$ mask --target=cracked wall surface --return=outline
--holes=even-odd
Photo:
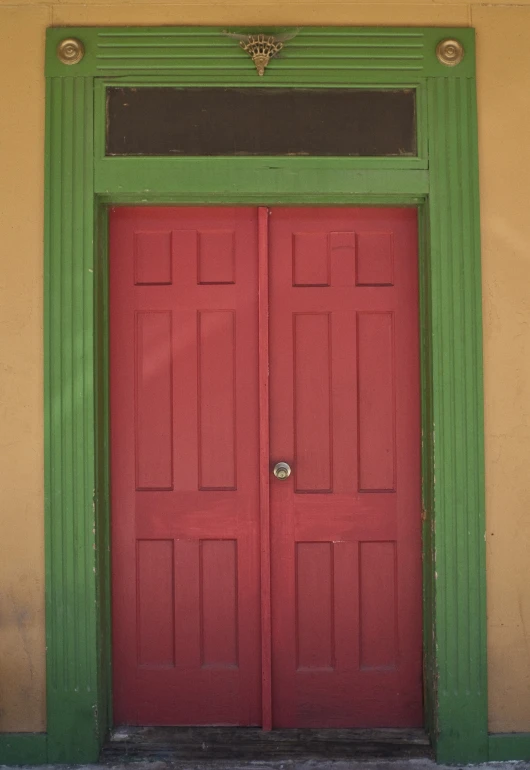
[[[475,26],[477,34],[480,172],[483,258],[487,512],[487,538],[490,731],[530,731],[530,602],[528,552],[530,541],[530,222],[527,203],[530,196],[530,49],[530,0],[513,3],[449,2],[384,0],[367,2],[308,2],[304,0],[257,0],[149,3],[136,0],[46,2],[37,0],[0,1],[0,169],[3,182],[0,207],[0,731],[41,731],[45,729],[43,478],[42,309],[44,110],[44,32],[50,25],[360,25]]]

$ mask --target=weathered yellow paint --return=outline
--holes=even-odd
[[[530,100],[528,91],[530,8],[473,7],[472,20],[478,31],[478,96],[480,109],[479,146],[481,165],[481,197],[483,253],[487,510],[487,560],[489,628],[490,726],[491,731],[530,731],[530,595],[528,557],[530,541],[530,475],[528,471],[530,455],[530,218],[528,207],[530,188],[530,147],[527,127],[530,123]]]
[[[81,0],[51,3],[41,0],[0,0],[0,165],[3,183],[0,193],[0,464],[1,516],[0,569],[0,731],[39,731],[45,728],[43,580],[42,401],[42,249],[44,99],[43,78],[44,29],[50,25],[198,24],[313,25],[475,25],[477,32],[484,293],[490,719],[491,731],[530,731],[530,597],[527,553],[530,542],[530,297],[530,217],[527,210],[530,193],[530,93],[528,88],[530,15],[530,0],[451,3],[422,0],[406,4],[396,0],[367,3],[289,0],[189,3],[148,4],[139,0],[111,0],[97,4]]]
[[[180,25],[191,24],[218,25],[333,25],[437,25],[468,26],[470,14],[468,7],[453,5],[411,4],[397,6],[395,0],[389,5],[348,2],[344,3],[309,2],[305,4],[294,2],[263,4],[256,0],[246,3],[232,3],[224,5],[220,2],[185,6],[177,3],[159,6],[134,3],[130,5],[65,5],[55,6],[53,13],[54,25],[73,24],[97,25],[156,24]]]
[[[0,197],[0,561],[0,731],[43,730],[45,726],[44,659],[44,617],[43,434],[42,314],[43,170],[44,115],[42,66],[44,53],[44,30],[52,15],[47,7],[25,8],[0,7],[0,163],[2,186]]]

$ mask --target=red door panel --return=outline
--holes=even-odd
[[[414,726],[422,724],[421,655],[421,552],[417,252],[416,211],[403,209],[273,209],[270,218],[270,426],[271,464],[284,460],[292,466],[293,474],[286,480],[271,479],[273,725],[280,727],[331,727]]]
[[[247,725],[260,723],[260,620],[258,463],[257,212],[251,209],[115,208],[110,215],[110,299],[113,616],[114,712],[117,724],[218,724]]]

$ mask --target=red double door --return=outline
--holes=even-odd
[[[116,724],[199,725],[263,725],[267,727],[402,727],[422,724],[421,649],[421,531],[416,211],[409,209],[325,208],[120,208],[112,209],[110,217],[110,309],[114,715]],[[293,472],[283,480],[272,473],[276,462],[286,462]]]

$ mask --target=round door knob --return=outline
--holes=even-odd
[[[278,462],[274,467],[273,472],[275,477],[281,480],[287,479],[291,474],[291,468],[288,463],[284,462]]]

